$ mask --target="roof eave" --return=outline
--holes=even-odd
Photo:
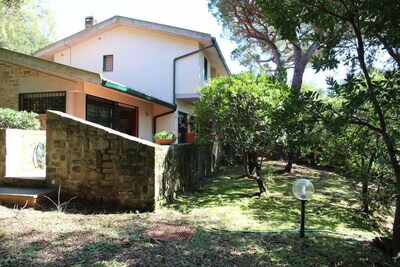
[[[211,37],[211,40],[214,45],[215,48],[218,54],[220,59],[224,66],[229,76],[230,74],[231,76],[231,72],[226,62],[224,57],[218,44],[215,37]]]
[[[114,82],[109,80],[103,79],[102,82],[102,86],[106,87],[107,88],[119,91],[136,97],[143,100],[156,104],[169,108],[175,111],[176,109],[176,105],[159,99],[146,94],[140,92],[120,84]]]
[[[206,33],[195,31],[167,25],[130,18],[119,16],[115,16],[96,24],[92,27],[83,30],[77,33],[56,42],[35,52],[33,56],[51,59],[52,55],[80,42],[117,27],[122,26],[130,26],[134,27],[177,36],[190,39],[194,39],[200,41],[206,41],[211,39],[211,35]]]
[[[92,72],[76,68],[58,63],[35,57],[12,51],[6,49],[0,48],[0,60],[11,64],[49,74],[62,78],[75,81],[82,80],[95,84],[101,84],[101,75],[97,73]]]

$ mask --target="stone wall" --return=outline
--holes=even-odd
[[[171,146],[163,150],[161,149],[157,151],[156,158],[156,182],[159,187],[157,188],[158,200],[162,203],[175,198],[177,194],[189,191],[196,189],[198,185],[205,177],[209,176],[215,171],[219,154],[219,146],[216,144],[212,145],[184,144],[180,144]]]
[[[13,65],[0,61],[0,107],[13,109],[18,110],[18,105],[19,81],[21,77],[28,77],[47,76],[43,74],[36,71],[31,70]]]
[[[0,129],[0,185],[17,186],[25,186],[36,187],[44,185],[45,175],[45,166],[40,165],[34,156],[35,149],[39,142],[44,143],[46,138],[46,134],[45,131],[24,130],[14,129]]]
[[[74,117],[60,112],[47,112],[47,185],[56,187],[61,184],[61,194],[65,197],[76,197],[96,202],[111,203],[140,210],[154,210],[162,203],[173,197],[178,193],[190,189],[213,170],[213,162],[212,149],[193,145],[184,145],[162,146],[109,129]]]
[[[1,185],[1,181],[4,179],[5,173],[6,155],[6,131],[3,129],[1,129],[0,132],[0,183]]]

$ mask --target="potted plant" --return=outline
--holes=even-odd
[[[175,142],[176,140],[176,136],[174,132],[170,131],[160,131],[162,132],[158,132],[154,135],[154,139],[157,144],[164,145],[169,145]]]
[[[185,136],[187,138],[185,138],[187,143],[194,143],[196,139],[196,132],[194,118],[193,116],[188,116],[187,123],[187,132]]]

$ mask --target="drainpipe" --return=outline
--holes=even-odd
[[[69,66],[72,66],[72,47],[66,44],[64,40],[64,45],[69,48]]]
[[[176,105],[176,62],[179,60],[184,58],[198,53],[204,50],[211,48],[215,46],[215,43],[212,39],[213,43],[213,44],[209,46],[193,51],[175,58],[174,57],[173,64],[173,105],[175,106],[174,110],[155,116],[153,122],[153,134],[155,134],[156,128],[156,120],[161,117],[171,114],[175,112],[177,108]]]

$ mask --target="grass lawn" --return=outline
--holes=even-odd
[[[70,210],[65,213],[53,211],[21,210],[0,206],[0,266],[398,266],[393,260],[370,245],[370,241],[375,235],[379,235],[388,223],[388,218],[368,218],[358,211],[355,188],[340,176],[327,172],[296,166],[292,175],[281,174],[282,162],[268,162],[277,171],[271,176],[275,182],[268,187],[269,195],[264,198],[257,197],[257,187],[254,181],[240,177],[240,169],[231,169],[224,171],[222,175],[208,181],[195,193],[183,195],[170,204],[154,213],[112,212],[89,206],[84,210],[78,200],[73,200],[70,205]],[[198,227],[190,241],[185,243],[173,242],[160,242],[139,237],[155,222],[165,222],[194,225]],[[294,181],[300,177],[307,177],[313,182],[316,192],[312,200],[307,203],[306,226],[309,231],[304,239],[299,238],[300,202],[293,197],[291,190]],[[264,171],[271,174],[271,166]]]

